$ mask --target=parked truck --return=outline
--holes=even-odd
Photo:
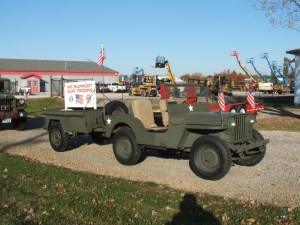
[[[12,92],[11,87],[11,83],[9,79],[4,78],[0,78],[0,123],[4,124],[8,123],[13,125],[13,128],[20,131],[25,129],[26,125],[27,118],[26,107],[25,99],[23,98],[15,98],[15,97]]]
[[[128,108],[123,102],[114,100],[102,107],[92,108],[44,109],[45,129],[49,131],[49,140],[52,147],[55,151],[66,151],[69,147],[69,140],[78,135],[90,135],[96,143],[101,143],[106,139],[112,140],[113,146],[113,152],[118,162],[124,165],[134,165],[140,162],[146,150],[153,149],[169,153],[174,153],[178,152],[189,155],[190,166],[192,171],[201,178],[209,180],[218,180],[224,177],[229,171],[233,163],[244,166],[253,166],[257,164],[264,158],[266,151],[266,145],[269,141],[264,138],[253,126],[256,121],[256,115],[250,114],[211,112],[207,101],[190,104],[182,104],[172,100],[160,99],[160,112],[154,113],[149,99],[134,99]],[[184,98],[191,94],[189,84],[165,84],[167,89]],[[201,87],[195,84],[192,88],[198,88],[195,93],[201,93]]]

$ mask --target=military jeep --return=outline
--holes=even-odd
[[[11,91],[11,84],[9,79],[4,78],[0,78],[0,123],[4,124],[7,123],[11,123],[15,129],[20,131],[25,129],[26,125],[27,118],[27,114],[25,110],[26,108],[26,104],[24,98],[18,99],[15,98]]]
[[[218,180],[224,177],[229,171],[233,163],[244,166],[253,166],[259,163],[264,158],[266,151],[266,144],[270,141],[265,139],[258,131],[253,128],[253,125],[256,121],[256,115],[233,113],[211,112],[206,98],[202,97],[207,95],[206,88],[202,85],[180,85],[164,84],[171,96],[186,98],[202,98],[203,101],[192,104],[185,104],[186,101],[179,102],[172,98],[160,100],[160,113],[153,113],[152,106],[149,99],[137,99],[133,101],[128,114],[116,115],[105,115],[105,138],[113,137],[113,151],[116,158],[122,165],[133,165],[139,163],[142,157],[143,151],[147,149],[156,149],[170,153],[178,151],[189,153],[190,166],[192,171],[198,176],[204,179],[211,180]],[[161,122],[158,126],[159,121],[156,117],[161,117]]]

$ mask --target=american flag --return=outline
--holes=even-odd
[[[222,91],[222,88],[221,83],[219,80],[218,95],[218,103],[221,109],[221,111],[223,111],[224,113],[225,109],[225,100],[224,95]]]
[[[75,104],[84,104],[84,102],[83,95],[77,94],[75,96],[76,99]]]
[[[255,108],[255,102],[252,86],[252,82],[250,82],[249,85],[249,89],[247,95],[247,100],[249,104],[250,104],[253,109]]]
[[[101,65],[103,65],[103,63],[106,58],[106,53],[103,46],[103,42],[102,45],[102,46],[100,54],[98,59],[98,63],[99,67]]]

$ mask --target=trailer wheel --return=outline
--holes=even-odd
[[[14,119],[12,120],[12,124],[14,128],[15,129],[19,131],[23,131],[26,127],[27,118],[26,117],[22,117],[24,118]]]
[[[224,177],[230,170],[232,161],[230,152],[226,145],[222,140],[215,136],[210,135],[206,135],[197,139],[192,146],[190,154],[190,166],[193,172],[198,176],[204,179],[209,180],[218,180]]]
[[[265,155],[266,151],[266,146],[264,145],[259,147],[253,150],[257,151],[261,151],[258,154],[252,155],[242,159],[234,160],[234,163],[241,166],[254,166],[261,162]],[[264,140],[263,136],[256,130],[254,128],[252,132],[252,136],[255,140],[259,141]]]
[[[53,149],[58,152],[63,152],[67,150],[69,143],[69,137],[64,131],[60,123],[59,122],[55,122],[50,126],[49,133],[49,138],[50,144]]]
[[[116,100],[114,100],[106,104],[105,109],[105,114],[108,115],[117,115],[128,114],[128,109],[124,103],[120,101]]]
[[[245,114],[246,112],[245,106],[244,105],[240,105],[237,109],[238,112],[242,114]]]
[[[230,109],[230,113],[237,113],[237,111],[235,107],[231,107]]]
[[[137,164],[140,160],[142,156],[142,153],[140,148],[138,144],[137,143],[135,136],[131,129],[127,127],[123,127],[125,128],[122,128],[114,135],[113,140],[113,151],[116,158],[121,164],[126,165],[133,165]]]

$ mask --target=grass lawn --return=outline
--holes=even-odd
[[[224,198],[194,193],[189,193],[165,187],[149,182],[136,182],[96,175],[76,172],[69,170],[26,160],[20,157],[0,153],[0,160],[1,191],[0,200],[0,224],[103,224],[300,224],[300,208],[285,208],[255,203],[243,203]]]

